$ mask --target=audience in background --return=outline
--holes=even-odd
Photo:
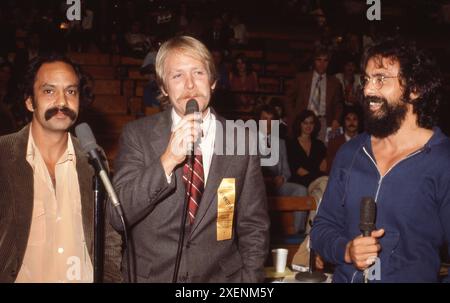
[[[343,89],[344,103],[345,106],[356,106],[358,103],[358,95],[361,91],[362,87],[361,86],[361,74],[357,73],[358,67],[357,62],[351,57],[346,58],[348,59],[343,60],[342,72],[336,74],[335,76],[340,82]]]
[[[288,124],[292,127],[294,118],[306,109],[313,111],[321,124],[320,131],[318,135],[320,140],[325,141],[327,127],[330,127],[333,131],[339,128],[339,120],[342,110],[342,87],[338,80],[333,76],[327,74],[330,57],[328,50],[324,48],[320,48],[315,51],[313,69],[312,71],[298,74],[294,80],[293,84],[287,92],[287,107],[290,114]]]
[[[288,158],[285,141],[272,132],[271,122],[278,123],[279,121],[278,111],[272,106],[268,105],[264,105],[259,110],[259,121],[263,121],[267,123],[266,129],[260,127],[258,134],[259,149],[262,158],[268,158],[272,156],[270,152],[274,153],[278,152],[278,160],[276,164],[271,166],[262,166],[262,170],[268,195],[275,196],[294,196],[298,197],[307,196],[307,188],[304,186],[297,183],[288,182],[291,176],[291,174],[288,162]],[[294,227],[295,233],[303,232],[305,228],[307,212],[294,212]],[[278,142],[278,150],[276,144],[273,142]]]
[[[326,175],[327,168],[326,157],[326,148],[323,142],[317,138],[317,136],[320,130],[320,122],[316,115],[311,110],[305,110],[294,120],[293,129],[294,137],[288,141],[287,148],[288,156],[291,172],[291,177],[288,181],[297,183],[307,187],[315,180],[320,177]]]
[[[360,112],[357,108],[353,107],[353,108],[350,107],[345,110],[342,123],[343,127],[343,134],[333,138],[328,142],[327,153],[327,174],[331,169],[332,164],[338,150],[342,145],[360,133],[362,128],[362,124]]]
[[[247,58],[243,53],[238,53],[234,59],[231,72],[229,76],[230,87],[231,91],[239,93],[236,96],[237,102],[237,106],[241,111],[246,112],[251,112],[255,103],[255,95],[245,94],[245,92],[249,92],[253,93],[258,91],[258,78],[257,74],[253,71],[249,62]]]

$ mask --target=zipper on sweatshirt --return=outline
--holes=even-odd
[[[382,176],[378,167],[375,161],[371,155],[368,152],[364,146],[363,149],[365,153],[369,158],[372,162],[376,168],[379,175],[379,177],[376,194],[375,195],[375,202],[378,202],[378,197],[381,187],[383,179],[387,176],[392,169],[400,163],[418,154],[423,151],[425,147],[422,148],[402,159],[401,159],[392,165],[386,172],[383,176]]]

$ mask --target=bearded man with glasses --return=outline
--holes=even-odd
[[[311,236],[313,249],[327,261],[336,264],[336,270],[333,278],[335,282],[362,282],[366,277],[371,282],[438,282],[441,262],[439,254],[441,246],[450,244],[450,141],[436,125],[441,81],[434,61],[413,46],[392,40],[387,40],[368,49],[363,60],[364,82],[364,104],[366,132],[344,144],[338,152],[332,167],[329,182],[313,226]],[[375,229],[370,236],[362,237],[360,229],[360,202],[363,197],[374,198],[377,207]],[[444,280],[450,280],[447,275]],[[368,274],[363,274],[368,269]]]

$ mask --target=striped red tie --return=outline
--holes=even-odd
[[[191,168],[188,160],[183,168],[183,179],[185,183],[186,187],[186,193],[189,198],[189,207],[188,205],[190,223],[192,224],[194,222],[195,218],[204,189],[204,172],[203,167],[202,156],[203,155],[199,154],[195,156],[193,163],[193,168]],[[192,172],[192,182],[187,183]]]

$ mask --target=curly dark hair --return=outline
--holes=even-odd
[[[393,60],[398,61],[400,66],[399,77],[400,83],[404,90],[403,97],[403,101],[413,105],[413,111],[417,116],[417,125],[424,128],[430,129],[437,124],[438,117],[437,112],[441,99],[442,77],[435,60],[429,55],[422,50],[420,50],[412,43],[405,42],[402,40],[389,38],[369,48],[365,53],[362,59],[361,71],[365,71],[367,64],[370,59],[375,59],[380,66],[382,66],[382,59],[387,58]],[[410,93],[418,94],[418,98],[414,100],[410,100]]]
[[[301,135],[301,123],[310,117],[313,117],[314,122],[314,126],[313,130],[311,134],[311,138],[317,138],[321,128],[321,124],[318,117],[316,115],[313,111],[309,110],[303,110],[295,119],[292,127],[294,137]]]
[[[29,63],[19,87],[21,100],[24,103],[30,96],[33,100],[34,94],[34,84],[36,80],[36,76],[42,65],[47,63],[62,62],[72,66],[79,81],[78,85],[79,93],[80,110],[90,105],[94,98],[93,92],[91,87],[92,79],[90,76],[83,72],[82,68],[63,55],[59,54],[49,54],[36,57]]]

